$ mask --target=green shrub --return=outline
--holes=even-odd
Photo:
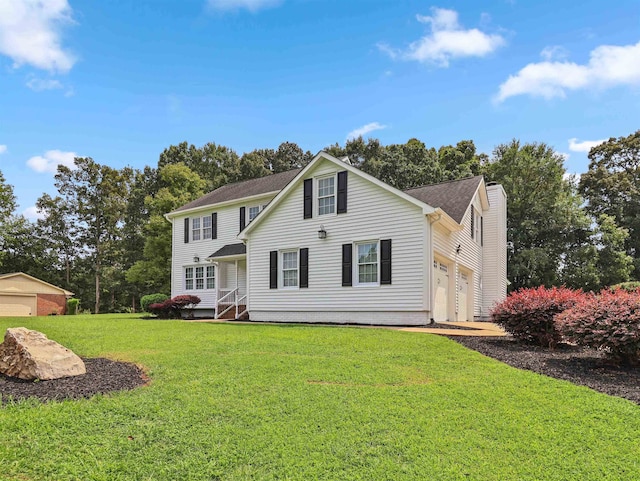
[[[67,300],[67,315],[75,315],[79,312],[78,311],[80,300],[75,298],[72,298]]]
[[[554,318],[557,314],[575,305],[584,295],[581,291],[576,291],[563,287],[558,288],[554,287],[548,289],[543,286],[536,288],[524,288],[511,293],[506,299],[494,307],[491,313],[492,321],[500,326],[518,341],[544,346],[552,347],[561,341],[561,334],[556,325]]]
[[[640,289],[640,281],[627,281],[629,282],[625,282],[614,285],[610,287],[611,290],[615,290],[622,289],[628,291],[635,291],[639,289]]]
[[[148,307],[152,304],[161,303],[170,298],[170,297],[162,293],[155,293],[153,294],[146,295],[141,298],[140,303],[142,310],[146,312],[151,312]]]
[[[559,330],[568,341],[581,345],[604,351],[613,361],[621,364],[636,365],[640,362],[640,290],[630,291],[623,289],[612,290],[604,289],[598,294],[590,294],[585,297],[573,307],[558,315],[556,321]]]

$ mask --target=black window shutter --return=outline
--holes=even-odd
[[[188,243],[189,241],[189,218],[185,218],[184,221],[184,243]]]
[[[312,218],[313,200],[313,179],[305,179],[304,182],[303,192],[304,196],[304,213],[303,218],[305,219]]]
[[[338,182],[337,195],[337,214],[346,213],[347,211],[347,179],[348,171],[342,171],[338,173],[337,178]]]
[[[211,218],[212,238],[213,239],[217,239],[217,213],[212,213]]]
[[[278,251],[270,251],[270,289],[277,289],[278,285]]]
[[[482,247],[483,245],[483,217],[480,217],[480,243]]]
[[[475,214],[475,210],[473,204],[471,207],[471,238],[474,238],[474,232]]]
[[[342,244],[342,286],[352,286],[352,255],[353,249],[352,244]]]
[[[383,285],[387,285],[392,283],[392,264],[391,260],[392,254],[392,242],[390,239],[380,241],[381,251],[381,266],[380,283]]]
[[[245,207],[241,207],[240,210],[240,220],[239,218],[240,226],[240,231],[241,233],[244,229],[246,225],[246,209]]]
[[[309,248],[301,248],[299,252],[300,277],[299,288],[308,288],[308,254]]]

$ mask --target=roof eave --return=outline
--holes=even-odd
[[[213,208],[217,209],[218,208],[226,207],[230,205],[250,202],[265,197],[278,195],[276,194],[280,191],[272,191],[239,198],[223,202],[214,203],[182,210],[175,210],[164,215],[167,220],[170,220],[179,216],[211,210]]]

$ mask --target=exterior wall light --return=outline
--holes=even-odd
[[[198,263],[200,260],[200,259],[198,255],[194,255],[193,260],[194,263]]]
[[[318,238],[321,239],[326,239],[327,235],[327,233],[324,227],[324,225],[321,225],[319,230],[318,233]]]

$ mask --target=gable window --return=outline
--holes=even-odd
[[[194,267],[190,266],[191,267],[185,267],[185,290],[194,290],[215,289],[215,266],[198,266]]]
[[[282,252],[282,285],[284,288],[291,287],[298,287],[298,250],[293,251],[286,251]]]
[[[201,229],[200,231],[201,219],[198,217],[192,219],[192,240],[195,241],[200,240],[201,236]]]
[[[378,267],[379,263],[378,250],[378,242],[365,242],[361,243],[356,243],[357,267],[357,285],[378,285]]]
[[[335,213],[335,178],[332,174],[332,176],[318,179],[318,215],[332,214]]]

